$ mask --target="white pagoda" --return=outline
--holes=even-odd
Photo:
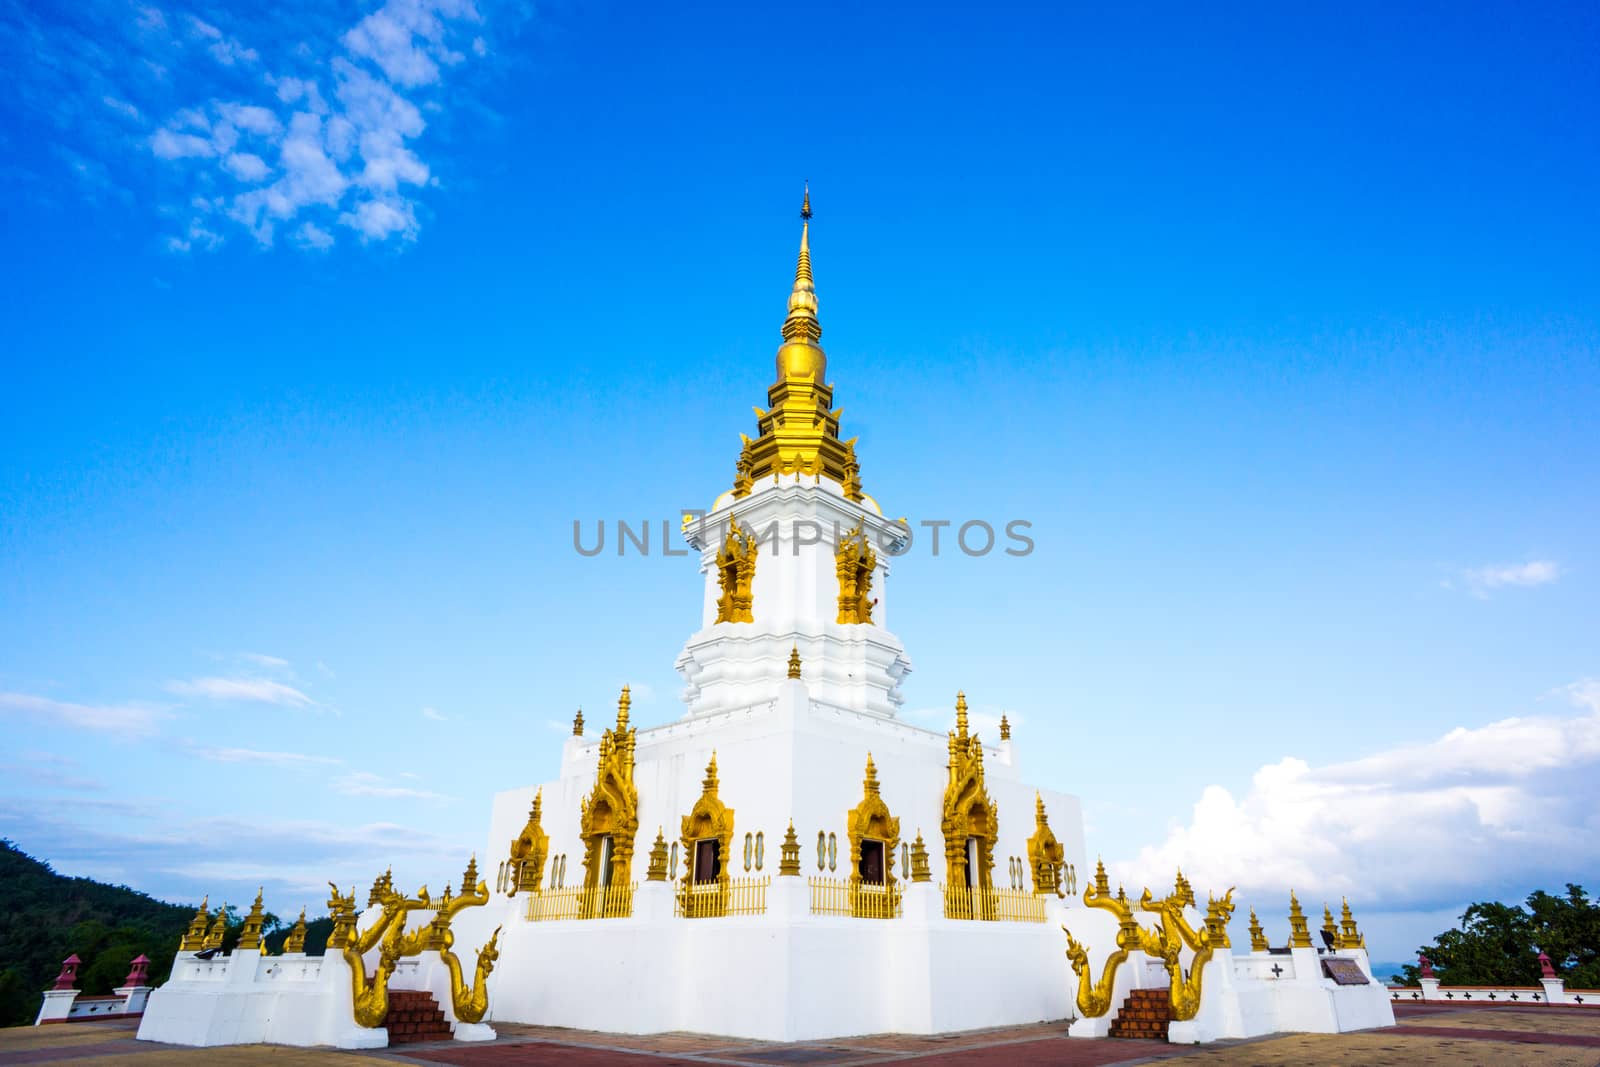
[[[706,577],[700,624],[677,656],[686,712],[673,723],[641,730],[631,724],[629,690],[597,737],[578,714],[556,779],[498,793],[490,816],[483,874],[471,863],[456,894],[406,896],[383,874],[358,916],[353,895],[332,891],[335,932],[325,956],[264,956],[259,934],[222,954],[222,923],[197,914],[168,984],[152,994],[140,1037],[200,1045],[256,1041],[365,1047],[449,1032],[458,1040],[492,1039],[495,1021],[639,1034],[684,1031],[788,1041],[888,1032],[926,1034],[1053,1020],[1069,1022],[1073,1036],[1163,1036],[1186,1043],[1284,1030],[1336,1031],[1393,1023],[1387,995],[1374,982],[1354,919],[1325,923],[1326,949],[1314,948],[1296,902],[1289,945],[1273,950],[1252,915],[1250,953],[1234,956],[1228,934],[1232,895],[1210,899],[1203,914],[1181,874],[1169,896],[1114,894],[1102,868],[1078,884],[1086,859],[1078,798],[1025,783],[1006,719],[988,741],[971,729],[964,694],[955,694],[950,730],[936,733],[899,719],[910,658],[889,626],[889,564],[906,534],[863,490],[853,440],[841,439],[821,338],[811,266],[807,196],[797,269],[758,437],[744,439],[732,487],[682,527]],[[454,944],[477,949],[477,970],[469,983]]]

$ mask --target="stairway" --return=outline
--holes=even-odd
[[[1172,1018],[1169,991],[1165,988],[1133,989],[1109,1029],[1109,1036],[1115,1038],[1167,1040],[1168,1026]]]
[[[433,995],[426,991],[404,990],[389,990],[388,995],[389,1005],[384,1024],[387,1030],[390,1045],[447,1040],[452,1039],[452,1030]]]

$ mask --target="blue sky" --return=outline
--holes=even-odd
[[[1029,774],[1085,798],[1091,845],[1131,881],[1166,882],[1176,861],[1203,887],[1238,883],[1272,929],[1291,883],[1311,902],[1348,892],[1383,958],[1402,958],[1471,900],[1596,879],[1600,672],[1596,521],[1600,218],[1594,9],[1186,9],[528,6],[441,0],[256,8],[96,1],[46,6],[0,2],[0,280],[5,308],[0,401],[0,831],[60,866],[186,900],[268,884],[269,904],[292,913],[329,877],[363,881],[384,864],[437,880],[481,843],[490,791],[549,776],[575,706],[602,717],[628,681],[644,724],[678,715],[673,657],[699,618],[699,575],[684,559],[575,555],[572,520],[666,519],[721,492],[769,379],[795,250],[800,182],[812,181],[814,261],[831,372],[869,492],[909,519],[1031,521],[1038,550],[1023,559],[915,551],[896,566],[893,622],[915,662],[907,715],[941,729],[957,687],[990,716],[1008,712]]]

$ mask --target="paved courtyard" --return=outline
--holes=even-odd
[[[1065,1038],[1063,1024],[1053,1024],[927,1037],[889,1035],[835,1041],[776,1044],[685,1034],[640,1037],[502,1024],[498,1041],[479,1045],[440,1043],[363,1053],[253,1046],[219,1049],[189,1049],[135,1041],[132,1023],[84,1023],[0,1030],[0,1065],[77,1063],[85,1067],[161,1067],[166,1064],[294,1067],[331,1064],[359,1067],[362,1060],[414,1065],[612,1067],[659,1067],[719,1064],[738,1067],[911,1065],[915,1067],[977,1067],[994,1063],[1027,1067],[1105,1067],[1149,1063],[1259,1067],[1323,1065],[1467,1065],[1491,1067],[1600,1067],[1600,1009],[1529,1006],[1483,1007],[1399,1005],[1394,1029],[1342,1035],[1286,1035],[1196,1049],[1141,1041],[1075,1041]]]

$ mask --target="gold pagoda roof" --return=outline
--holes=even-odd
[[[764,477],[794,473],[825,476],[841,484],[847,497],[859,502],[862,498],[853,438],[847,441],[839,438],[839,410],[832,409],[833,387],[825,382],[827,360],[819,339],[822,335],[809,246],[810,201],[807,188],[801,213],[802,229],[796,271],[781,332],[783,340],[776,353],[776,380],[768,389],[768,409],[756,408],[758,435],[754,440],[746,435],[738,463],[734,496],[748,495],[754,481]]]

